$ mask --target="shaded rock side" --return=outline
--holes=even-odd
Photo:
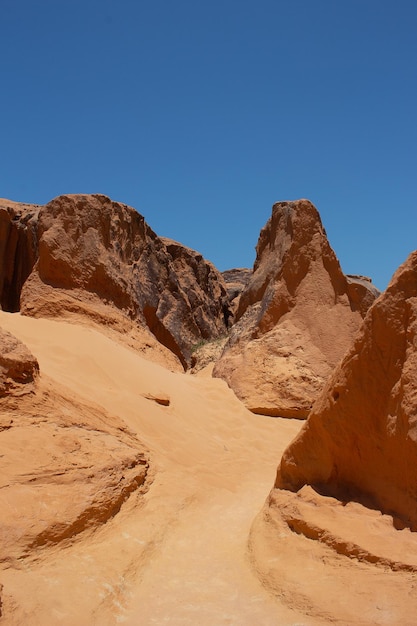
[[[165,242],[154,233],[139,213],[124,204],[114,202],[104,195],[61,195],[39,209],[36,230],[36,262],[21,291],[20,304],[22,313],[35,316],[84,315],[105,326],[109,326],[126,334],[129,321],[149,329],[159,342],[170,350],[186,368],[190,364],[192,346],[200,341],[224,334],[227,303],[226,289],[220,273],[197,253],[173,242]]]
[[[225,282],[230,308],[230,325],[233,323],[239,304],[241,294],[244,292],[248,285],[251,277],[253,273],[252,269],[244,268],[236,268],[228,270],[222,272],[222,276]]]
[[[360,310],[363,317],[365,316],[367,311],[376,299],[382,293],[372,284],[372,280],[368,277],[355,275],[346,275],[348,286],[348,291],[349,297],[354,306]]]
[[[35,263],[37,255],[37,218],[40,206],[13,202],[5,199],[0,199],[0,309],[12,312],[19,311],[20,293],[23,285],[31,272]]]
[[[279,202],[273,206],[272,215],[260,234],[253,274],[247,287],[241,295],[229,343],[214,370],[214,375],[225,379],[236,394],[252,412],[288,417],[305,418],[330,373],[349,347],[361,322],[368,303],[375,298],[370,288],[351,286],[342,271],[339,262],[330,246],[318,212],[307,199],[293,202]],[[358,291],[363,288],[367,299]]]
[[[305,484],[314,486],[323,492],[343,500],[355,500],[377,508],[397,519],[399,525],[405,524],[417,531],[417,483],[415,479],[417,458],[417,252],[413,252],[395,274],[388,288],[368,311],[361,330],[348,353],[330,378],[299,435],[284,453],[277,473],[276,488],[298,491]]]

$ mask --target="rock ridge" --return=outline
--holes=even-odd
[[[100,194],[74,194],[56,197],[44,206],[26,205],[4,201],[0,213],[0,226],[3,230],[5,244],[0,251],[4,269],[0,277],[1,308],[11,311],[21,310],[25,315],[56,317],[72,315],[88,317],[103,326],[111,326],[123,334],[136,325],[149,331],[159,342],[173,353],[185,368],[190,367],[192,347],[202,340],[212,339],[224,334],[228,324],[229,308],[225,284],[220,273],[198,253],[175,242],[158,237],[136,210]]]

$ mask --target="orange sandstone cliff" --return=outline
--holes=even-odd
[[[379,293],[368,280],[358,277],[346,278],[329,243],[318,212],[307,199],[293,202],[280,202],[273,205],[272,216],[260,233],[254,270],[248,285],[241,295],[231,336],[222,357],[214,369],[214,375],[223,378],[252,412],[276,416],[305,418],[330,373],[349,347],[368,307]]]
[[[254,521],[250,532],[249,549],[252,564],[262,583],[291,606],[303,606],[306,613],[319,619],[319,623],[354,624],[406,624],[412,626],[415,622],[415,578],[417,571],[417,521],[417,484],[415,478],[417,459],[417,381],[416,377],[417,295],[417,252],[413,252],[394,276],[388,288],[370,308],[352,345],[325,385],[301,431],[283,453],[274,485],[261,511]]]
[[[124,335],[135,335],[138,327],[148,331],[148,344],[156,341],[169,350],[186,369],[190,364],[193,346],[200,341],[216,338],[226,333],[229,315],[227,293],[221,274],[199,254],[177,243],[159,238],[146,223],[143,217],[133,209],[99,194],[87,195],[62,195],[43,206],[23,205],[5,200],[0,201],[1,256],[0,289],[2,309],[39,317],[86,317],[104,327],[113,329]]]
[[[330,378],[299,435],[284,453],[278,472],[276,487],[297,491],[306,483],[343,500],[353,499],[366,502],[397,518],[402,522],[417,531],[417,483],[415,479],[415,469],[417,465],[417,265],[417,252],[414,252],[395,274],[388,288],[368,311],[360,332],[345,357]]]

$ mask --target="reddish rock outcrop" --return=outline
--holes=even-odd
[[[10,333],[0,328],[0,397],[10,394],[19,395],[31,390],[30,384],[34,382],[39,372],[39,366],[36,359],[22,342]]]
[[[0,504],[2,512],[0,524],[0,563],[15,564],[27,556],[33,557],[36,551],[42,547],[70,539],[82,532],[102,524],[118,512],[121,506],[131,493],[144,485],[148,471],[146,451],[137,439],[119,420],[107,415],[103,409],[83,402],[72,394],[69,399],[65,390],[60,391],[58,385],[40,377],[38,362],[23,343],[7,331],[0,329]]]
[[[373,296],[371,288],[357,287],[347,280],[329,243],[316,208],[307,199],[294,202],[281,202],[273,205],[272,216],[260,233],[253,275],[241,296],[236,316],[237,322],[232,330],[229,343],[214,370],[214,375],[225,379],[241,400],[253,412],[277,416],[305,418],[330,373],[349,347],[360,324],[365,310]],[[366,300],[360,290],[366,293]]]
[[[200,341],[214,338],[224,334],[228,313],[226,288],[220,273],[197,253],[176,243],[158,237],[135,210],[123,204],[114,202],[104,195],[62,195],[34,211],[13,203],[15,214],[9,209],[3,221],[12,234],[4,237],[6,244],[2,252],[6,276],[2,279],[3,309],[18,310],[19,294],[22,313],[35,316],[86,316],[102,325],[113,328],[124,334],[131,331],[133,325],[149,329],[159,342],[173,352],[185,368],[190,365],[192,347]],[[21,237],[21,246],[8,243],[16,239],[15,230]],[[17,220],[17,231],[10,225],[20,213],[25,216]]]
[[[299,435],[284,453],[277,475],[276,488],[298,491],[306,483],[322,491],[343,500],[353,499],[375,507],[417,530],[417,483],[415,479],[417,458],[417,252],[413,252],[395,274],[388,288],[369,310],[362,327],[351,348],[330,378]]]
[[[348,294],[353,306],[360,310],[363,317],[365,316],[367,311],[381,292],[372,284],[372,280],[368,277],[355,275],[346,275],[348,286]]]

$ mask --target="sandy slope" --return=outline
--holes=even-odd
[[[318,623],[282,603],[262,586],[250,565],[247,546],[250,528],[273,483],[277,464],[283,449],[300,428],[300,422],[267,418],[248,413],[222,380],[172,373],[90,328],[0,312],[0,324],[25,342],[39,360],[41,373],[65,387],[75,397],[100,405],[127,425],[149,449],[153,481],[146,495],[133,494],[115,517],[94,532],[80,534],[72,544],[45,549],[21,564],[21,569],[10,568],[2,572],[0,581],[15,603],[14,609],[1,619],[6,624],[101,626],[120,623],[145,626],[153,624],[247,625],[310,624]]]

